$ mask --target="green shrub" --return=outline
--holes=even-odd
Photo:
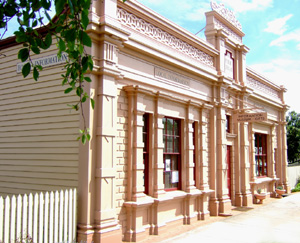
[[[300,190],[300,183],[298,179],[298,183],[295,188],[290,191],[294,192],[299,192]]]

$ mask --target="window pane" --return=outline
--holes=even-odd
[[[179,147],[180,138],[179,137],[175,137],[174,140],[174,152],[179,153],[179,149],[180,145]]]
[[[164,172],[164,180],[165,188],[167,189],[172,188],[171,177],[172,179],[172,172],[170,171],[168,172]]]
[[[177,120],[174,120],[174,135],[179,135],[179,122],[181,121]]]
[[[167,134],[169,135],[173,135],[173,119],[167,119]]]
[[[172,158],[172,170],[176,170],[177,172],[178,168],[178,155],[173,155]]]
[[[171,136],[167,136],[167,151],[168,153],[172,153],[173,151],[173,137]]]

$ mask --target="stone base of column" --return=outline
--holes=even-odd
[[[247,207],[252,205],[253,203],[253,194],[252,196],[251,192],[247,192],[246,194],[243,194],[243,206]]]
[[[113,220],[111,223],[107,223],[102,225],[95,225],[94,242],[92,243],[107,243],[118,242],[122,242],[122,231],[120,225],[116,224],[116,221]]]
[[[286,193],[289,193],[287,194],[291,193],[291,189],[289,183],[288,185],[287,183],[283,185],[285,190],[286,190]]]
[[[210,217],[210,212],[208,211],[206,211],[202,213],[201,216],[201,220],[208,220]]]
[[[219,203],[216,198],[210,198],[209,205],[209,209],[211,217],[212,216],[218,216],[219,212]]]
[[[240,207],[244,206],[243,205],[243,197],[241,193],[236,193],[235,198],[235,206]]]
[[[220,200],[219,201],[219,211],[218,215],[223,215],[230,214],[231,212],[232,204],[230,199],[229,197],[227,198],[223,198]]]
[[[83,242],[90,243],[94,242],[94,231],[93,226],[89,225],[79,224],[77,226],[77,242]]]
[[[119,228],[119,230],[112,231],[104,233],[98,233],[94,235],[94,239],[95,239],[93,243],[107,243],[118,242],[122,242],[122,232]]]

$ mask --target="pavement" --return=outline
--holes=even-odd
[[[278,198],[272,198],[266,199],[262,205],[256,204],[250,207],[232,208],[233,216],[227,217],[211,217],[205,224],[184,232],[180,232],[180,230],[175,234],[170,231],[169,233],[156,239],[152,237],[151,242],[176,243],[214,243],[218,242],[227,243],[300,243],[300,192],[290,194],[280,199]]]

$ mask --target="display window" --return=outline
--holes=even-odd
[[[143,115],[143,123],[144,121],[143,130],[143,143],[144,145],[143,150],[143,154],[144,172],[144,193],[147,194],[149,193],[149,113],[148,115],[147,113]]]
[[[255,136],[255,164],[256,168],[255,173],[256,171],[256,176],[267,176],[267,136],[266,134],[262,134],[256,133]]]
[[[164,182],[165,190],[175,190],[180,189],[181,169],[181,148],[180,143],[181,139],[180,132],[181,123],[180,119],[167,118],[163,118],[163,124],[164,126],[163,133],[164,153],[163,151],[164,167]]]

